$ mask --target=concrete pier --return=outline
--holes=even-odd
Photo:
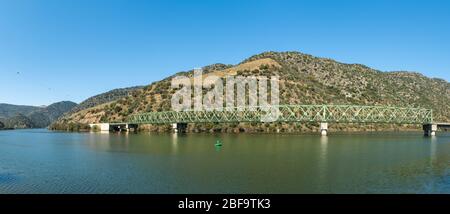
[[[94,124],[89,124],[89,125],[92,131],[93,130],[101,131],[103,132],[112,130],[111,129],[110,124],[108,123],[96,123]]]
[[[112,131],[121,132],[125,131],[126,132],[133,131],[133,132],[137,131],[138,125],[139,124],[121,123],[99,123],[97,124],[90,124],[88,125],[92,128],[90,129],[96,129],[99,131],[103,132],[107,132]]]
[[[125,128],[127,132],[137,132],[138,124],[126,124],[126,127]]]
[[[185,133],[187,128],[187,123],[174,123],[173,122],[172,127],[175,133]]]
[[[442,131],[446,131],[450,130],[450,123],[439,122],[435,122],[431,124],[424,124],[423,126],[424,136],[435,136],[438,129]]]
[[[436,134],[437,129],[438,125],[436,124],[424,124],[423,126],[424,136],[435,136]]]
[[[320,125],[320,132],[322,136],[327,136],[328,124],[329,123],[325,123],[321,122]]]

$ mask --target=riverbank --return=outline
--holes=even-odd
[[[268,123],[261,125],[264,127],[254,125],[250,123],[240,123],[228,124],[222,123],[224,124],[187,124],[186,131],[188,133],[317,133],[321,131],[317,123]],[[385,124],[349,124],[329,123],[328,128],[328,132],[342,132],[346,133],[359,132],[368,132],[391,131],[422,131],[422,125]],[[89,125],[80,123],[71,123],[67,124],[61,123],[56,124],[52,124],[48,130],[76,132],[81,132],[100,131],[91,128]],[[172,125],[157,125],[143,124],[138,126],[136,132],[150,132],[169,133],[174,131]]]

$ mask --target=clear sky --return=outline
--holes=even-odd
[[[0,0],[0,103],[44,105],[63,100],[81,101],[89,97],[115,88],[149,84],[176,72],[219,62],[234,64],[252,55],[265,51],[298,51],[322,57],[332,58],[342,62],[364,64],[383,71],[400,70],[416,71],[428,76],[450,80],[450,1],[410,0],[336,1],[226,0],[204,1],[110,0],[106,1],[82,0]]]

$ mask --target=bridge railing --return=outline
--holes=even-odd
[[[400,107],[380,106],[335,105],[280,105],[278,106],[271,106],[271,112],[266,108],[257,106],[253,107],[223,108],[223,110],[203,111],[196,111],[192,110],[176,112],[177,111],[151,112],[131,115],[127,118],[129,123],[146,124],[194,123],[223,123],[246,122],[260,122],[264,121],[263,117],[271,116],[275,116],[277,122],[326,122],[349,123],[386,123],[409,124],[427,124],[433,121],[432,109]],[[272,111],[277,108],[279,111]]]

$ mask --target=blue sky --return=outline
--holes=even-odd
[[[322,57],[332,58],[342,62],[364,64],[383,71],[400,70],[416,71],[428,76],[450,80],[450,3],[446,1],[391,1],[353,1],[349,0],[335,1],[275,1],[255,0],[177,1],[111,0],[107,1],[83,0],[0,0],[0,103],[44,105],[63,100],[81,101],[89,97],[115,88],[149,84],[177,72],[218,62],[234,64],[252,55],[265,51],[298,51]]]

